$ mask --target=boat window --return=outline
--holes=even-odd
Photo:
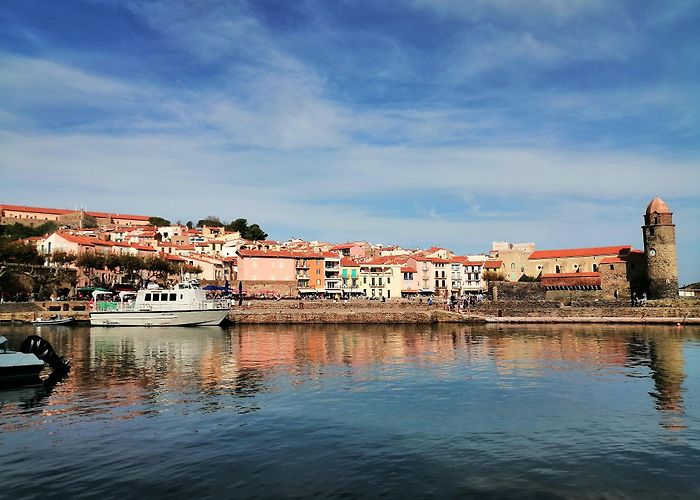
[[[161,301],[167,301],[168,299],[168,294],[166,293],[162,293],[161,296]]]
[[[177,299],[177,294],[173,293],[171,293],[169,297],[169,300],[172,301],[176,301]]]
[[[160,299],[160,295],[154,293],[153,296],[152,300],[155,301],[159,301]]]
[[[151,295],[152,294],[149,293],[145,294],[145,296],[144,300],[147,301],[151,301]]]

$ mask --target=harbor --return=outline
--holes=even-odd
[[[43,387],[0,392],[4,494],[11,498],[152,496],[270,498],[294,494],[307,497],[579,497],[582,491],[597,497],[693,497],[699,494],[696,472],[700,462],[700,371],[700,327],[573,325],[452,325],[237,325],[227,328],[112,328],[79,326],[42,329],[42,334],[73,366],[67,378],[49,390]],[[36,330],[29,325],[1,326],[0,333],[16,343]],[[27,469],[41,472],[41,491],[26,476]]]

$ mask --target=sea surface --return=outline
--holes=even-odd
[[[596,326],[313,326],[241,326],[229,328],[116,328],[3,326],[0,330],[17,347],[26,336],[37,332],[73,363],[69,376],[58,384],[0,391],[0,498],[383,498],[700,498],[700,328]]]

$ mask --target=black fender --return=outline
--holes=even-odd
[[[70,368],[69,363],[63,358],[58,356],[48,341],[37,335],[31,335],[24,340],[20,347],[20,352],[34,354],[36,357],[45,362],[51,367],[54,373],[66,373]]]

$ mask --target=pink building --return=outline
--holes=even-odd
[[[366,255],[365,249],[361,246],[355,243],[346,243],[331,247],[330,251],[338,254],[343,257],[358,258],[364,258]]]
[[[237,253],[237,268],[239,281],[257,281],[272,282],[277,281],[296,282],[295,256],[292,252],[286,251],[279,251],[239,250]]]

